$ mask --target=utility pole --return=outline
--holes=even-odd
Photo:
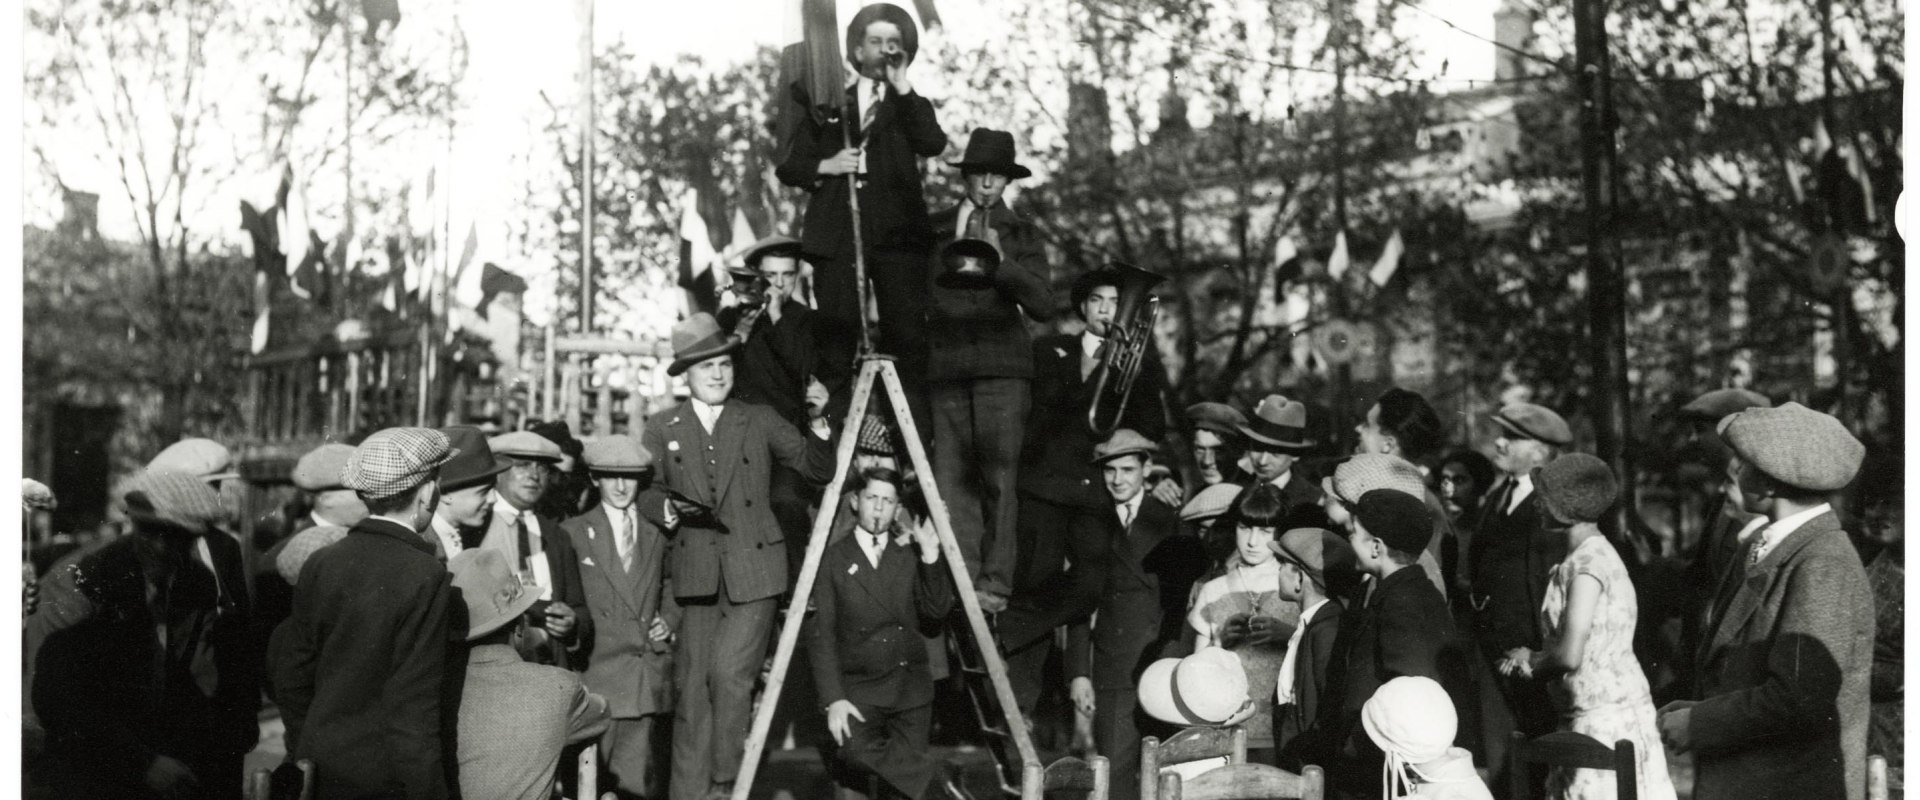
[[[354,36],[352,20],[355,13],[354,6],[344,1],[340,4],[339,18],[342,28],[344,44],[345,117],[344,150],[345,185],[343,213],[344,219],[343,229],[344,243],[340,255],[342,266],[340,272],[342,289],[329,292],[329,304],[336,315],[339,311],[347,278],[353,275],[357,267],[352,258],[356,245],[353,168],[354,91],[353,86],[354,56]]]
[[[594,0],[583,0],[583,28],[581,34],[581,90],[582,94],[581,145],[581,207],[580,244],[581,260],[580,264],[579,331],[589,334],[593,329],[595,280],[594,259],[594,131],[595,127]]]
[[[1587,217],[1587,283],[1589,322],[1589,358],[1594,370],[1593,414],[1597,456],[1607,462],[1621,482],[1622,501],[1614,506],[1612,523],[1618,536],[1631,536],[1627,523],[1635,506],[1635,475],[1625,455],[1628,385],[1625,358],[1625,289],[1614,236],[1617,169],[1615,147],[1616,118],[1611,95],[1606,0],[1574,0],[1576,49],[1576,78],[1581,108],[1582,173]]]
[[[1334,74],[1335,82],[1333,103],[1334,141],[1334,213],[1337,231],[1343,235],[1347,227],[1346,198],[1347,192],[1346,179],[1347,119],[1344,87],[1346,68],[1345,49],[1346,27],[1345,0],[1330,0],[1330,36],[1334,57]],[[1333,366],[1333,408],[1330,437],[1337,439],[1349,428],[1348,419],[1352,411],[1352,365],[1344,362]],[[1342,274],[1330,292],[1337,316],[1344,317],[1351,311],[1343,286],[1338,283],[1346,278]]]

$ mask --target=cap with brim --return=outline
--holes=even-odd
[[[212,526],[227,518],[226,508],[219,495],[202,476],[182,471],[162,468],[144,470],[130,482],[122,499],[129,517],[140,522],[159,524],[188,533],[203,534]]]
[[[1731,414],[1753,408],[1767,408],[1772,406],[1772,402],[1764,396],[1744,389],[1727,388],[1710,391],[1688,403],[1676,412],[1676,416],[1686,420],[1704,422],[1716,422]]]
[[[447,562],[453,585],[460,590],[468,610],[469,627],[465,639],[472,642],[516,620],[539,599],[539,592],[525,586],[510,568],[505,556],[493,549],[474,548],[455,555]]]
[[[916,56],[918,47],[918,30],[911,15],[901,7],[890,3],[876,2],[862,6],[849,22],[846,33],[844,54],[847,60],[851,63],[861,39],[865,34],[866,28],[875,22],[886,22],[894,24],[899,30],[901,37],[901,48],[906,58],[906,63],[911,64]]]
[[[585,444],[583,459],[589,472],[599,474],[622,475],[640,474],[652,470],[653,458],[639,441],[631,436],[617,434],[593,438]]]
[[[1203,521],[1219,518],[1228,512],[1243,489],[1238,483],[1222,482],[1205,488],[1198,493],[1181,508],[1181,521]]]
[[[511,468],[512,460],[495,454],[484,432],[474,426],[456,426],[441,429],[458,453],[441,468],[440,483],[443,491],[453,491],[485,483],[489,484],[501,473]]]
[[[563,459],[564,453],[558,444],[545,437],[530,431],[515,431],[491,438],[489,444],[494,454],[512,459],[532,460],[558,463]]]
[[[1268,449],[1298,452],[1310,449],[1313,445],[1307,434],[1307,412],[1304,404],[1279,395],[1267,395],[1248,418],[1247,423],[1239,428],[1239,432],[1249,440],[1249,446],[1255,449]]]
[[[758,277],[757,266],[763,258],[776,255],[792,257],[799,260],[807,260],[808,257],[800,240],[788,236],[775,234],[762,239],[751,245],[744,255],[743,260],[746,276]]]
[[[1364,729],[1377,747],[1411,765],[1425,764],[1443,756],[1452,745],[1458,726],[1458,716],[1452,699],[1440,683],[1425,676],[1401,676],[1382,684],[1364,704],[1361,715]]]
[[[740,346],[740,340],[724,333],[713,316],[705,313],[698,313],[674,326],[671,337],[674,356],[668,370],[669,376],[678,376],[697,363],[732,352]]]
[[[1720,435],[1736,455],[1769,477],[1787,486],[1810,492],[1830,492],[1845,489],[1858,472],[1865,456],[1865,447],[1837,418],[1792,402],[1773,408],[1753,408],[1728,416],[1719,425]]]
[[[1124,428],[1116,431],[1105,441],[1095,447],[1092,463],[1098,464],[1127,455],[1136,455],[1144,459],[1148,459],[1159,450],[1157,445],[1138,432]]]
[[[1243,435],[1240,430],[1248,424],[1248,418],[1232,406],[1216,402],[1202,402],[1189,406],[1185,411],[1185,416],[1195,430],[1207,430],[1223,435],[1237,438]]]
[[[1325,587],[1327,570],[1351,566],[1353,559],[1351,547],[1345,538],[1324,528],[1295,528],[1270,541],[1268,546],[1279,559],[1293,564],[1307,574],[1318,585]]]
[[[457,455],[445,434],[433,429],[409,427],[381,429],[366,438],[355,450],[342,470],[341,483],[369,500],[386,499],[414,489],[435,476],[438,469]]]
[[[1572,443],[1572,433],[1565,419],[1556,412],[1543,406],[1527,403],[1517,403],[1504,407],[1493,415],[1492,420],[1506,432],[1520,438],[1537,440],[1552,445],[1564,447]]]
[[[331,525],[322,525],[305,529],[291,537],[275,559],[275,566],[278,573],[289,585],[297,585],[299,575],[305,564],[314,553],[325,547],[344,539],[348,532],[348,528]]]
[[[328,443],[310,451],[298,460],[291,474],[291,481],[299,489],[309,492],[319,492],[337,490],[346,488],[340,481],[340,472],[353,451],[354,447],[341,443]]]
[[[1377,453],[1364,453],[1350,457],[1339,464],[1331,477],[1336,496],[1350,503],[1374,489],[1383,488],[1395,490],[1424,499],[1426,491],[1424,480],[1417,466],[1397,456]]]
[[[239,477],[239,473],[233,470],[231,454],[228,448],[210,439],[196,437],[184,439],[165,448],[150,461],[146,468],[182,472],[209,482],[215,482]]]
[[[1251,716],[1253,705],[1249,701],[1249,686],[1245,671],[1237,655],[1220,647],[1208,647],[1182,659],[1165,658],[1150,664],[1138,681],[1137,696],[1143,710],[1157,719],[1177,725],[1230,726]]]

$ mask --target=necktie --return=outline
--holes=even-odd
[[[1117,506],[1118,515],[1121,521],[1123,529],[1129,528],[1132,520],[1131,508],[1130,504],[1123,503]]]
[[[865,106],[862,110],[861,131],[866,131],[876,118],[881,96],[881,90],[876,86],[869,100],[864,104]],[[856,88],[856,97],[858,97],[858,92]]]
[[[867,548],[872,566],[877,569],[881,560],[883,552],[883,544],[882,535],[877,533],[868,534],[869,540]]]
[[[1100,362],[1105,346],[1105,340],[1101,338],[1092,356],[1084,356],[1081,360],[1081,377],[1083,381],[1087,380],[1095,368]]]
[[[637,548],[637,532],[633,510],[630,506],[623,514],[623,528],[621,532],[619,541],[621,551],[620,555],[623,571],[632,571],[634,553]]]
[[[524,520],[524,514],[515,514],[511,524],[514,529],[517,548],[515,553],[518,569],[523,572],[531,571],[531,556],[529,536]]]

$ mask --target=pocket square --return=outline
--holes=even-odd
[[[583,557],[580,563],[584,566],[595,566],[595,564],[590,556],[588,557]]]

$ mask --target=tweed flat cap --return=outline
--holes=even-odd
[[[1681,418],[1701,421],[1716,422],[1731,414],[1751,408],[1770,408],[1773,404],[1767,397],[1754,392],[1742,389],[1727,388],[1707,392],[1682,407],[1676,414]]]
[[[167,525],[197,534],[205,532],[212,525],[226,519],[227,512],[219,494],[199,475],[173,469],[146,469],[129,483],[123,499],[129,517],[137,521]]]
[[[632,474],[644,472],[652,468],[654,458],[635,437],[625,435],[598,436],[585,443],[582,458],[589,471],[601,473]]]
[[[1433,535],[1431,516],[1421,498],[1392,489],[1375,489],[1362,496],[1354,509],[1354,515],[1367,532],[1393,549],[1408,554],[1417,554],[1423,551]]]
[[[1193,521],[1208,520],[1220,517],[1228,511],[1243,490],[1241,485],[1229,482],[1222,482],[1205,488],[1199,492],[1182,507],[1180,517],[1182,521]]]
[[[1249,425],[1246,416],[1230,405],[1216,402],[1202,402],[1189,406],[1184,412],[1186,418],[1195,430],[1208,430],[1229,437],[1242,437],[1240,429]]]
[[[1337,466],[1331,481],[1337,496],[1349,503],[1353,503],[1373,489],[1392,489],[1424,500],[1426,486],[1417,466],[1397,456],[1375,453],[1367,453],[1354,456]]]
[[[276,570],[289,585],[297,585],[298,577],[307,560],[317,551],[342,539],[347,535],[348,529],[340,526],[322,525],[306,529],[292,536],[275,559]]]
[[[1325,574],[1330,569],[1345,569],[1353,567],[1354,559],[1352,548],[1345,538],[1329,530],[1321,528],[1296,528],[1269,542],[1269,547],[1278,557],[1299,567],[1318,585],[1326,587]]]
[[[436,471],[456,454],[445,433],[427,428],[399,427],[376,431],[357,447],[342,469],[341,482],[367,499],[376,500],[392,497],[411,490],[434,477]]]
[[[202,438],[187,438],[165,448],[148,463],[147,469],[185,472],[206,481],[219,481],[238,477],[238,473],[232,470],[232,458],[228,448],[210,439]]]
[[[1159,446],[1136,431],[1124,428],[1116,431],[1105,441],[1095,446],[1092,462],[1097,464],[1127,455],[1139,455],[1144,461],[1159,451]]]
[[[548,438],[529,431],[515,431],[490,438],[489,443],[495,455],[518,459],[541,460],[557,463],[563,459],[564,453],[560,446]]]
[[[1516,403],[1503,408],[1493,416],[1493,421],[1508,433],[1522,438],[1533,439],[1557,446],[1571,445],[1573,439],[1570,427],[1561,415],[1546,407],[1528,403]]]
[[[1775,480],[1792,487],[1811,492],[1836,491],[1845,487],[1856,475],[1864,458],[1865,448],[1836,418],[1792,402],[1773,408],[1756,408],[1738,412],[1723,419],[1719,426],[1720,435],[1738,456]]]
[[[1571,453],[1559,457],[1543,467],[1536,467],[1532,472],[1532,479],[1549,513],[1566,524],[1597,522],[1618,496],[1618,485],[1607,463],[1595,456],[1583,453]]]
[[[292,471],[291,480],[297,488],[310,492],[319,492],[346,488],[341,482],[341,473],[354,448],[348,445],[339,443],[329,443],[312,450],[300,458]]]

